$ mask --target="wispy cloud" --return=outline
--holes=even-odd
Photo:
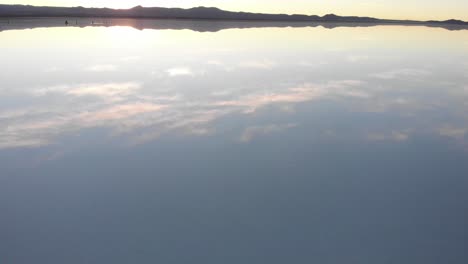
[[[404,130],[400,131],[392,131],[388,133],[370,133],[367,138],[371,141],[389,141],[402,142],[408,140],[410,136],[410,131],[408,130]]]
[[[116,65],[108,64],[104,64],[100,65],[93,65],[85,68],[85,71],[94,72],[110,72],[117,71],[118,67]]]
[[[249,127],[245,129],[240,137],[240,141],[243,142],[249,142],[255,138],[256,137],[269,134],[274,133],[280,132],[287,129],[292,128],[297,126],[297,124],[291,123],[287,124],[271,124],[263,126],[255,126]]]
[[[194,76],[195,74],[191,68],[187,67],[174,67],[176,68],[171,68],[165,71],[167,72],[169,76],[173,77],[180,76]]]
[[[331,97],[342,97],[340,96],[349,97],[368,98],[372,95],[358,88],[364,83],[362,81],[354,80],[343,80],[341,81],[332,81],[325,84],[306,84],[293,88],[289,88],[286,92],[255,94],[246,96],[235,100],[222,101],[215,103],[219,106],[231,106],[244,107],[246,113],[254,112],[258,109],[269,104],[280,103],[297,103],[304,102],[328,96]]]
[[[385,90],[371,89],[372,84],[361,80],[345,79],[313,83],[274,83],[266,90],[251,86],[234,89],[228,86],[224,88],[200,90],[202,94],[168,89],[151,89],[138,82],[93,83],[70,85],[59,85],[28,90],[27,97],[50,95],[42,98],[31,98],[38,104],[15,108],[7,108],[0,112],[0,148],[25,147],[37,147],[53,143],[65,134],[90,128],[100,127],[108,129],[110,136],[126,138],[121,144],[139,144],[154,140],[165,134],[186,136],[191,135],[202,136],[217,133],[217,120],[232,114],[250,114],[264,107],[271,107],[283,112],[287,115],[293,115],[298,104],[316,100],[330,100],[336,103],[345,102],[346,106],[354,111],[366,111],[378,108],[398,114],[394,109],[412,110],[403,112],[418,116],[416,111],[430,111],[434,109],[421,106],[408,93],[391,96],[382,96]],[[249,142],[261,136],[279,132],[297,126],[296,122],[292,120],[283,125],[268,120],[266,125],[253,125],[242,130],[235,139],[241,142]],[[358,136],[360,140],[403,142],[409,140],[415,130],[398,127],[391,127],[386,131],[370,132],[364,129],[359,130]],[[435,132],[435,134],[461,138],[468,131],[461,127],[445,127]],[[191,69],[179,70],[172,73],[185,75],[192,73]],[[342,137],[336,130],[334,138]],[[435,128],[422,127],[426,132]],[[48,98],[53,98],[50,104]]]
[[[140,114],[151,112],[158,111],[166,107],[166,106],[162,105],[158,105],[146,103],[132,103],[130,104],[125,104],[113,106],[93,112],[82,113],[78,116],[82,121],[87,122],[97,122],[113,120],[119,120],[127,118],[135,115]]]
[[[0,140],[0,149],[21,148],[33,148],[43,146],[48,144],[49,142],[42,139],[27,139],[19,137],[18,138],[13,136],[11,137],[5,137],[3,134]]]
[[[126,56],[128,57],[124,57],[120,58],[120,62],[121,61],[127,62],[140,60],[142,58],[139,56]]]
[[[461,127],[455,127],[446,125],[438,129],[439,134],[443,136],[452,138],[457,139],[463,139],[468,132],[468,128]]]
[[[268,70],[273,68],[277,66],[277,63],[271,60],[251,60],[253,61],[248,61],[242,62],[238,65],[241,67],[246,68],[263,69]]]
[[[141,88],[141,84],[136,82],[126,82],[124,83],[95,83],[72,85],[61,85],[41,88],[33,89],[31,93],[36,96],[43,96],[47,95],[51,93],[56,93],[66,95],[77,96],[75,97],[90,96],[99,97],[104,100],[109,101],[116,101],[121,100],[125,97],[133,93],[137,90]]]
[[[126,83],[115,83],[93,84],[89,84],[81,85],[77,87],[72,87],[66,91],[67,94],[77,96],[94,96],[103,97],[107,98],[122,95],[127,95],[141,88],[141,84],[134,82],[128,82]]]
[[[413,78],[424,77],[430,75],[430,72],[426,70],[420,69],[412,69],[406,68],[408,69],[400,69],[389,71],[379,73],[371,74],[371,77],[382,79],[402,79]]]
[[[347,60],[354,63],[356,62],[360,62],[369,60],[369,56],[361,55],[349,55],[347,58]]]
[[[0,127],[0,148],[25,147],[36,147],[45,145],[53,141],[55,137],[64,133],[85,128],[108,126],[114,125],[114,122],[122,122],[137,115],[160,111],[167,106],[161,105],[139,102],[132,103],[113,105],[93,110],[84,110],[73,112],[61,112],[49,117],[38,117],[33,115],[29,116],[29,113],[10,123],[5,127]]]

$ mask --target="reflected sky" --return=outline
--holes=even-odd
[[[464,31],[449,31],[437,28],[392,26],[328,29],[320,26],[312,28],[280,28],[234,29],[205,33],[183,30],[137,30],[129,27],[41,28],[0,32],[0,210],[4,216],[0,221],[0,253],[11,263],[147,263],[151,262],[174,263],[288,263],[466,263],[468,181],[468,34]]]

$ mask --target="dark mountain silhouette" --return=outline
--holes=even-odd
[[[432,24],[440,24],[457,25],[468,25],[468,22],[463,21],[459,20],[451,19],[450,20],[440,21],[427,21],[427,23]]]
[[[93,18],[97,17],[102,18],[128,18],[151,19],[180,19],[203,20],[245,21],[296,22],[329,23],[363,23],[386,24],[423,25],[450,27],[455,29],[468,26],[468,22],[458,20],[436,21],[391,20],[368,17],[346,16],[339,16],[332,14],[322,16],[310,15],[264,14],[257,13],[237,12],[227,11],[212,7],[199,7],[187,9],[177,8],[145,7],[138,6],[130,9],[91,8],[77,7],[41,7],[26,5],[0,5],[0,18],[25,17],[68,17],[83,18],[88,17]]]
[[[280,28],[289,27],[293,28],[300,27],[317,27],[319,26],[330,29],[341,27],[369,27],[388,24],[379,23],[323,22],[297,21],[258,21],[236,20],[213,20],[191,19],[154,19],[112,18],[98,18],[94,17],[72,18],[57,17],[55,18],[8,18],[0,19],[0,31],[11,30],[36,28],[65,27],[64,22],[67,18],[69,22],[68,27],[99,27],[126,26],[141,30],[146,29],[166,30],[164,29],[176,30],[187,29],[199,32],[216,32],[226,29],[239,28],[237,29],[252,28]],[[449,30],[467,30],[468,26],[444,24],[425,24],[421,26],[443,28]],[[407,24],[401,23],[400,25],[407,25],[412,26],[415,24]]]
[[[41,7],[21,5],[0,5],[0,17],[62,17],[66,16],[81,17],[97,17],[120,18],[146,18],[169,19],[200,19],[223,20],[256,20],[279,21],[315,21],[354,22],[358,21],[363,22],[376,22],[378,19],[367,17],[342,17],[334,15],[318,16],[297,15],[277,14],[265,14],[241,12],[231,12],[212,7],[199,7],[187,9],[178,8],[144,7],[139,6],[129,9],[90,8],[78,7]]]

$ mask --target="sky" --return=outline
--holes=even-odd
[[[468,1],[464,0],[287,0],[200,0],[25,0],[0,0],[0,4],[24,4],[48,6],[76,6],[95,7],[128,8],[139,5],[145,6],[178,7],[211,6],[234,11],[264,12],[267,13],[288,13],[313,14],[322,15],[330,13],[334,13],[340,15],[348,15],[369,16],[383,18],[408,19],[418,19],[422,20],[439,19],[441,20],[453,18],[457,19],[468,20]]]

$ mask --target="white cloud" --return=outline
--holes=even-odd
[[[85,71],[96,72],[110,72],[115,71],[118,69],[116,65],[108,64],[105,64],[101,65],[93,65],[85,68]]]
[[[173,77],[182,76],[193,76],[195,75],[191,68],[185,67],[174,67],[176,68],[171,68],[166,71],[167,72],[169,76]]]
[[[92,84],[87,84],[69,88],[66,92],[67,94],[77,96],[95,96],[108,98],[120,95],[127,95],[134,92],[142,86],[138,83],[134,82],[129,82],[125,83],[114,83]]]
[[[36,96],[45,96],[51,93],[56,93],[78,97],[89,96],[94,96],[106,101],[120,101],[132,94],[134,94],[137,90],[141,88],[141,84],[136,82],[125,82],[123,83],[95,83],[72,85],[61,85],[34,89],[31,93]]]

